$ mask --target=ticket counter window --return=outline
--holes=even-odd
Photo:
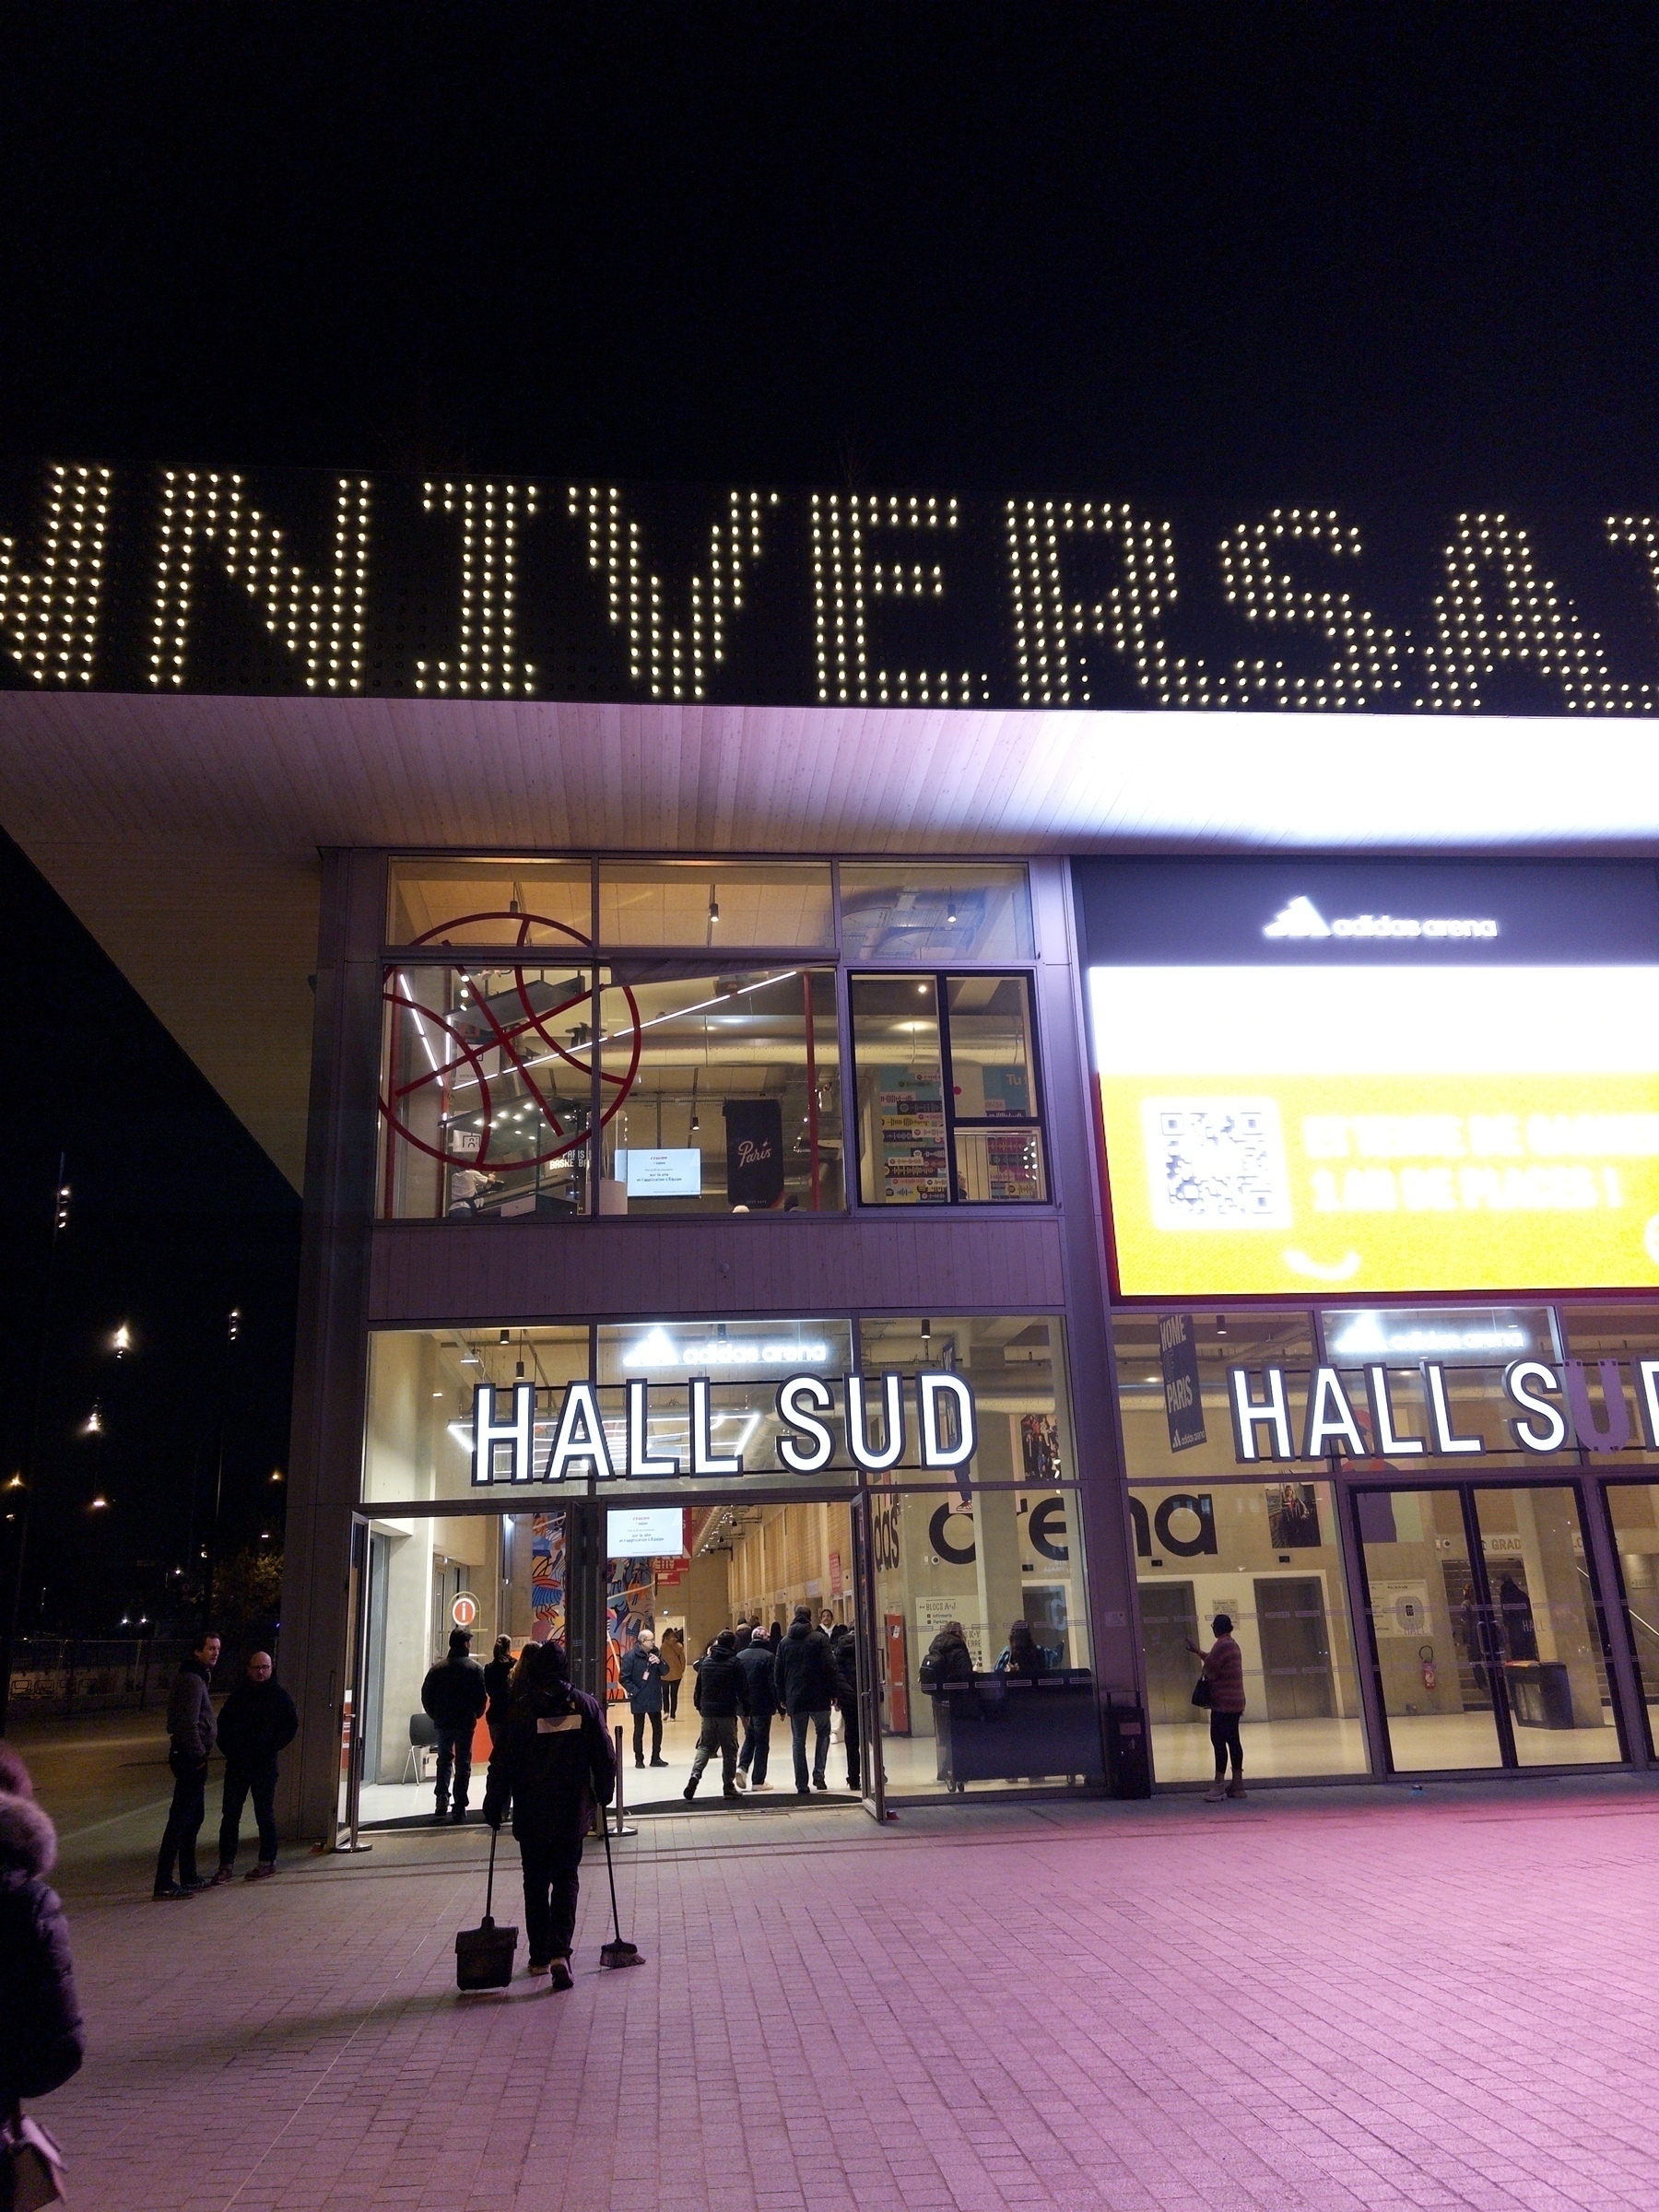
[[[1244,1659],[1246,1706],[1241,1725],[1246,1780],[1365,1772],[1368,1765],[1334,1493],[1328,1483],[1294,1480],[1224,1484],[1194,1479],[1183,1485],[1135,1486],[1130,1500],[1155,1773],[1159,1783],[1206,1782],[1214,1775],[1207,1712],[1191,1702],[1200,1666],[1190,1647],[1208,1648],[1215,1614],[1228,1614]]]
[[[1618,1762],[1623,1754],[1607,1672],[1605,1635],[1576,1488],[1565,1486],[1468,1487],[1359,1491],[1354,1502],[1361,1545],[1377,1676],[1394,1771],[1573,1766]]]

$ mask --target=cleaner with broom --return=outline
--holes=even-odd
[[[492,1831],[499,1830],[508,1802],[512,1806],[512,1831],[522,1853],[530,1975],[548,1974],[555,1991],[573,1986],[570,1965],[583,1839],[592,1827],[594,1806],[609,1804],[616,1784],[616,1756],[596,1700],[571,1685],[565,1647],[551,1641],[525,1646],[514,1667],[508,1710],[490,1759],[483,1811]]]

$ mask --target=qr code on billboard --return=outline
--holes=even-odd
[[[1288,1230],[1292,1218],[1277,1106],[1273,1099],[1214,1098],[1206,1099],[1152,1099],[1143,1101],[1143,1124],[1155,1222],[1160,1230]]]

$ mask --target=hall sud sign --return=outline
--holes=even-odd
[[[1310,1371],[1300,1425],[1294,1419],[1285,1368],[1228,1369],[1229,1400],[1236,1459],[1241,1464],[1302,1459],[1325,1462],[1334,1453],[1357,1459],[1478,1456],[1488,1449],[1483,1436],[1458,1429],[1445,1365],[1426,1360],[1413,1370],[1378,1362],[1358,1370],[1319,1365]],[[1500,1383],[1508,1430],[1519,1450],[1538,1457],[1579,1446],[1593,1453],[1618,1453],[1636,1436],[1649,1450],[1659,1450],[1659,1359],[1595,1361],[1596,1389],[1593,1392],[1585,1362],[1514,1359],[1504,1369]],[[1625,1365],[1630,1372],[1639,1427],[1633,1425],[1625,1386]]]
[[[510,1414],[499,1410],[507,1394],[488,1382],[474,1388],[472,1485],[556,1483],[590,1469],[594,1478],[738,1477],[749,1471],[743,1448],[716,1450],[712,1432],[711,1377],[688,1379],[688,1465],[651,1435],[651,1382],[641,1378],[626,1382],[626,1418],[618,1449],[601,1411],[597,1384],[580,1379],[565,1385],[557,1421],[536,1422],[535,1385],[521,1381],[512,1387]],[[841,1377],[840,1404],[829,1379],[810,1372],[792,1372],[780,1381],[773,1402],[781,1430],[773,1440],[777,1464],[791,1474],[810,1475],[828,1469],[835,1457],[836,1436],[823,1417],[841,1412],[848,1451],[858,1467],[874,1475],[891,1469],[906,1457],[913,1411],[922,1468],[953,1473],[966,1494],[968,1466],[978,1446],[976,1404],[969,1382],[949,1370],[883,1373],[877,1391],[857,1373]],[[879,1441],[871,1441],[871,1394],[879,1403]],[[548,1433],[545,1454],[536,1465],[537,1429]]]

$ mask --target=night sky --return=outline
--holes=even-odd
[[[0,90],[0,450],[8,457],[490,468],[557,474],[1205,500],[1581,506],[1653,499],[1658,476],[1659,14],[1652,6],[1405,5],[1011,7],[167,6],[17,6],[7,13]],[[12,967],[4,1268],[6,1466],[26,1448],[56,1150],[68,1149],[76,1201],[47,1359],[41,1528],[23,1620],[86,1630],[112,1624],[196,1539],[217,1456],[220,1331],[229,1303],[248,1314],[227,1421],[227,1539],[257,1542],[285,1452],[299,1215],[286,1186],[24,862],[0,851]],[[98,1345],[124,1318],[138,1341],[116,1375]],[[101,1388],[109,1418],[100,1448],[74,1434]]]

